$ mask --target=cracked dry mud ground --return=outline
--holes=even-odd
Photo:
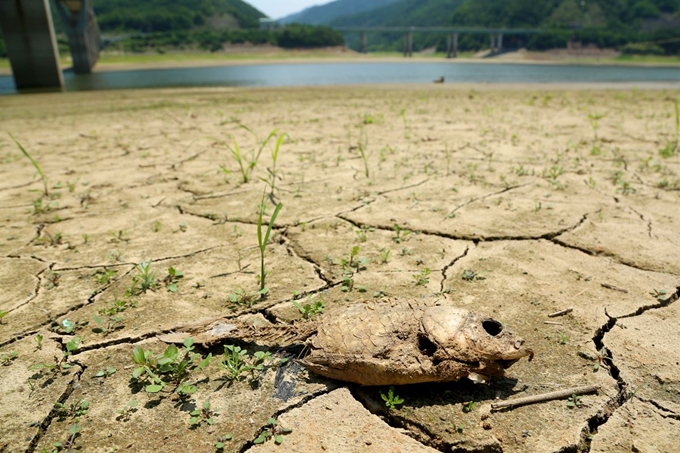
[[[0,309],[8,312],[0,324],[0,392],[0,452],[39,452],[66,438],[74,419],[57,415],[54,402],[70,405],[88,399],[90,412],[81,417],[77,445],[87,452],[134,451],[211,452],[219,435],[234,434],[223,451],[277,451],[272,440],[258,447],[252,443],[272,415],[292,429],[278,451],[614,452],[674,452],[680,450],[680,303],[680,156],[661,157],[658,151],[676,138],[672,102],[678,91],[504,88],[500,87],[413,86],[348,88],[153,90],[0,97],[0,121],[42,166],[54,195],[36,207],[42,184],[7,134],[0,135]],[[190,375],[198,390],[185,403],[167,394],[149,395],[130,384],[134,345],[160,353],[166,347],[156,337],[189,322],[257,313],[282,324],[301,318],[292,301],[294,294],[315,295],[328,308],[377,294],[424,299],[443,292],[453,305],[490,313],[525,337],[537,353],[533,362],[521,361],[509,369],[508,378],[481,385],[465,382],[397,387],[405,404],[386,412],[378,389],[348,386],[304,372],[295,362],[257,374],[256,380],[226,384],[215,365]],[[233,291],[258,289],[257,211],[272,161],[267,148],[249,183],[243,184],[229,150],[218,142],[234,135],[244,152],[255,142],[239,121],[264,137],[275,128],[291,137],[281,145],[276,196],[283,204],[267,253],[269,298],[250,307],[229,302]],[[122,322],[106,335],[97,331],[93,317],[124,297],[136,274],[134,265],[149,259],[161,279],[171,266],[184,272],[175,294],[162,288],[133,297],[136,304],[121,312]],[[583,396],[581,407],[570,409],[563,400],[490,413],[492,401],[588,384],[600,384],[599,394]],[[69,336],[49,330],[65,320],[88,324],[75,330],[82,342],[63,374],[28,369],[60,355]],[[354,277],[353,291],[342,292],[342,262],[356,245],[367,264]],[[214,425],[189,429],[189,412],[207,400],[219,411]],[[117,413],[134,398],[140,406],[124,420]],[[574,311],[547,324],[548,314],[569,307]],[[596,136],[587,115],[602,114]],[[107,378],[94,376],[107,367],[118,370]],[[368,177],[360,152],[367,152]],[[598,350],[603,364],[594,372]],[[468,402],[482,403],[467,413]],[[42,350],[34,340],[43,334]],[[300,353],[272,350],[275,355]]]

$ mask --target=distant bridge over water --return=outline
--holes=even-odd
[[[399,33],[403,34],[403,50],[404,56],[412,57],[413,49],[413,33],[426,33],[447,34],[447,58],[454,58],[458,56],[458,43],[460,34],[488,34],[490,37],[490,48],[492,53],[497,53],[501,51],[503,47],[503,39],[504,35],[526,35],[540,33],[538,29],[487,28],[479,27],[417,27],[413,26],[407,27],[404,26],[400,27],[333,27],[334,30],[344,33],[358,33],[360,40],[360,51],[364,53],[367,51],[367,42],[369,33]]]

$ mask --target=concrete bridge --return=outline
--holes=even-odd
[[[63,88],[63,79],[59,59],[59,55],[50,8],[49,0],[0,0],[0,24],[4,37],[17,89],[27,89],[44,88],[59,89]],[[98,58],[100,49],[100,33],[90,0],[55,0],[54,5],[67,33],[75,73],[90,73]]]
[[[503,39],[504,35],[516,35],[520,34],[525,35],[539,33],[541,30],[533,29],[518,29],[496,28],[468,27],[412,27],[334,27],[335,30],[344,33],[358,33],[360,38],[360,51],[365,53],[367,50],[367,34],[370,33],[382,32],[403,33],[403,50],[404,56],[412,57],[413,49],[413,33],[435,33],[447,35],[447,58],[454,58],[458,56],[458,42],[460,34],[488,34],[490,37],[490,46],[492,53],[499,53],[503,47]]]

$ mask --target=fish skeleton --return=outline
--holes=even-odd
[[[309,353],[299,362],[310,370],[325,377],[369,386],[410,384],[430,382],[449,382],[469,378],[476,382],[485,382],[489,376],[504,376],[506,369],[523,357],[533,358],[533,351],[524,345],[524,340],[498,321],[482,314],[444,304],[427,305],[415,299],[384,299],[376,301],[361,301],[349,305],[334,307],[318,319],[286,326],[268,325],[262,326],[244,325],[235,320],[214,322],[206,326],[190,328],[182,334],[171,334],[160,339],[169,342],[181,342],[188,332],[196,342],[209,345],[228,339],[237,339],[262,344],[305,344]]]

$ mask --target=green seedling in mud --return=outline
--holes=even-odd
[[[41,334],[36,334],[36,336],[34,338],[36,345],[37,350],[42,350],[44,336]]]
[[[31,163],[36,170],[40,178],[43,185],[43,196],[48,198],[49,194],[48,185],[48,181],[46,176],[37,162],[26,150],[15,138],[11,133],[9,135],[10,137],[24,155]]]
[[[43,370],[52,372],[52,374],[63,373],[67,371],[73,366],[69,361],[69,357],[78,350],[81,341],[80,337],[75,337],[65,344],[65,350],[62,350],[62,357],[54,356],[54,363],[51,364],[39,363],[32,365],[28,370],[38,370],[41,375]]]
[[[480,403],[478,402],[472,401],[470,402],[464,403],[463,406],[462,411],[465,413],[469,413],[473,411]]]
[[[69,427],[67,440],[63,442],[57,442],[53,444],[54,448],[50,451],[44,448],[42,449],[41,453],[76,453],[76,451],[80,450],[80,447],[76,446],[76,441],[80,435],[81,427],[80,423],[76,423]]]
[[[204,423],[211,426],[215,423],[215,417],[219,415],[217,411],[211,408],[211,403],[207,401],[203,403],[201,408],[190,412],[190,418],[189,422],[192,427],[197,427]]]
[[[666,159],[677,155],[680,151],[680,109],[679,104],[677,99],[673,99],[674,104],[675,124],[675,136],[674,140],[668,143],[664,148],[659,151],[660,156]]]
[[[653,296],[657,301],[663,303],[666,299],[668,295],[667,291],[662,289],[663,290],[659,290],[653,289],[649,294]]]
[[[408,229],[404,229],[397,224],[395,224],[397,223],[393,224],[393,229],[395,233],[395,235],[392,239],[395,243],[399,244],[404,241],[408,239],[411,233]]]
[[[212,353],[205,357],[193,352],[193,339],[186,337],[181,350],[173,344],[169,345],[161,355],[154,356],[152,352],[137,346],[133,349],[133,363],[138,366],[132,371],[131,380],[135,383],[146,384],[145,389],[147,393],[159,393],[168,385],[174,385],[173,392],[181,396],[186,396],[194,393],[198,390],[195,385],[188,384],[186,381],[192,371],[206,368],[211,363]]]
[[[278,366],[286,362],[286,359],[281,359],[276,362],[273,359],[271,353],[262,351],[255,352],[252,356],[245,350],[237,346],[231,345],[224,345],[224,353],[222,357],[217,363],[218,367],[226,372],[226,379],[232,381],[238,381],[244,379],[246,375],[261,371],[267,366],[273,365]]]
[[[364,165],[364,171],[366,178],[370,178],[370,174],[368,158],[369,159],[371,154],[367,154],[368,144],[368,139],[365,127],[362,126],[361,129],[359,140],[357,148],[361,157],[362,161]]]
[[[137,412],[140,403],[136,400],[131,400],[128,404],[121,409],[116,412],[119,414],[116,418],[116,420],[125,422],[129,421],[133,413]]]
[[[0,365],[3,366],[7,366],[11,364],[14,359],[18,358],[18,352],[16,351],[11,351],[13,352],[0,354]]]
[[[391,250],[385,248],[380,250],[381,256],[381,263],[383,264],[387,264],[389,260],[391,252]]]
[[[125,327],[119,324],[124,320],[124,316],[116,316],[110,315],[103,317],[94,314],[93,319],[98,327],[94,328],[93,332],[102,334],[105,336],[107,336],[114,331]]]
[[[249,308],[253,306],[253,304],[264,298],[268,292],[268,288],[255,292],[248,292],[242,288],[239,288],[229,294],[228,299],[229,302],[238,305],[247,305]]]
[[[341,290],[344,292],[350,292],[354,287],[354,274],[366,269],[367,259],[358,257],[358,254],[360,250],[360,246],[354,246],[351,251],[349,257],[341,259],[340,264],[343,270],[342,277],[342,285]],[[364,293],[367,289],[362,287]]]
[[[429,276],[431,272],[429,268],[426,267],[418,272],[418,273],[413,275],[413,276],[416,286],[425,286],[429,284]]]
[[[162,280],[168,292],[176,293],[178,290],[178,283],[184,276],[183,272],[178,270],[173,267],[169,267],[167,276]]]
[[[582,396],[576,395],[572,395],[572,396],[568,398],[566,405],[570,409],[582,407],[583,403],[582,402]]]
[[[95,379],[96,378],[107,378],[111,376],[117,372],[117,369],[114,367],[110,367],[103,370],[101,370],[94,374]]]
[[[2,324],[4,323],[3,318],[10,312],[0,309],[0,324]]]
[[[395,386],[390,386],[387,393],[380,392],[380,396],[385,403],[385,405],[388,409],[392,409],[404,403],[404,399],[395,394]]]
[[[277,164],[278,160],[279,152],[281,145],[286,138],[291,138],[286,134],[281,134],[278,138],[275,146],[271,153],[272,161],[272,167],[267,169],[269,174],[268,178],[259,178],[263,181],[269,185],[271,189],[270,195],[270,199],[274,202],[274,198],[276,189],[276,181],[279,176],[277,168]]]
[[[474,271],[470,270],[464,270],[461,277],[463,280],[471,282],[474,281],[484,280],[487,278]]]
[[[315,316],[323,313],[324,309],[324,304],[322,299],[314,300],[313,296],[308,296],[307,303],[303,304],[298,303],[292,300],[292,303],[298,310],[302,315],[304,319],[310,319]]]
[[[600,120],[606,116],[603,114],[588,114],[588,119],[594,134],[594,141],[598,142],[599,138],[598,133],[599,124],[599,120]]]
[[[564,345],[567,344],[568,340],[568,338],[567,334],[561,331],[558,332],[559,337],[558,341],[560,345]]]
[[[118,271],[113,269],[101,268],[103,269],[98,269],[91,275],[97,283],[101,285],[106,285],[117,275]]]
[[[579,356],[587,360],[595,361],[593,368],[593,372],[597,372],[601,368],[608,370],[610,366],[605,362],[609,361],[611,364],[611,358],[608,353],[605,347],[598,351],[593,355],[582,351],[578,352]]]
[[[56,414],[62,421],[67,418],[78,420],[82,416],[86,415],[89,411],[89,400],[80,400],[67,405],[59,402],[55,403],[54,406]]]
[[[214,446],[215,448],[217,453],[222,453],[225,447],[227,442],[233,439],[233,435],[231,434],[225,434],[225,435],[218,437],[216,443],[215,441]]]
[[[156,271],[151,269],[152,260],[144,261],[134,267],[138,274],[133,276],[133,285],[125,292],[127,297],[143,294],[149,291],[154,291],[159,288],[160,284],[156,277]]]
[[[64,334],[68,335],[73,334],[85,327],[89,323],[86,321],[79,321],[73,322],[67,319],[63,319],[61,324],[57,323],[53,323],[50,329],[54,332],[60,334]]]
[[[265,268],[265,261],[264,261],[267,244],[268,244],[271,232],[276,219],[283,206],[282,203],[278,203],[271,217],[265,235],[262,234],[262,229],[264,209],[260,209],[258,217],[257,229],[258,249],[259,247],[261,262],[259,279],[260,285],[260,292],[264,291],[266,287],[266,279],[268,272]],[[264,200],[264,193],[263,195],[263,202]],[[262,294],[266,296],[266,293]]]
[[[279,445],[283,442],[283,435],[291,433],[293,429],[281,427],[278,422],[275,418],[269,418],[266,426],[262,430],[258,437],[252,442],[255,444],[262,444],[268,440],[273,438],[276,444]]]
[[[269,141],[277,134],[278,130],[276,129],[270,132],[266,139],[260,140],[259,136],[252,130],[239,122],[238,126],[254,135],[257,144],[255,149],[248,153],[243,153],[235,138],[232,138],[233,142],[233,147],[226,142],[219,140],[216,141],[225,146],[230,150],[232,157],[238,165],[240,170],[242,183],[247,183],[251,180],[251,176],[253,171],[257,165],[263,150]],[[226,174],[231,173],[226,167],[221,166],[222,171]]]
[[[98,310],[98,314],[105,316],[113,316],[119,313],[123,312],[127,309],[136,307],[136,302],[130,299],[124,300],[116,299],[112,306]]]

